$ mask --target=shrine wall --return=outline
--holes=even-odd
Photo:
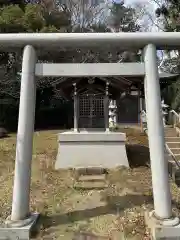
[[[117,120],[119,124],[127,124],[125,123],[132,124],[138,124],[140,121],[139,113],[140,109],[139,104],[139,97],[136,95],[127,95],[125,96],[117,102]]]

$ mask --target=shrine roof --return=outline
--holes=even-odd
[[[77,89],[79,91],[86,90],[92,87],[93,87],[102,91],[105,91],[107,80],[109,83],[109,90],[110,94],[114,95],[118,95],[121,91],[122,92],[130,90],[135,90],[139,89],[143,91],[144,89],[144,76],[126,77],[121,77],[90,77],[89,78],[85,77],[78,78],[66,77],[56,78],[50,79],[58,90],[62,91],[65,95],[69,97],[73,95],[73,92],[74,88],[73,84],[76,83]],[[176,81],[179,75],[177,74],[172,74],[164,72],[160,72],[159,74],[160,82],[161,89],[166,87],[166,86],[171,84],[171,83]]]

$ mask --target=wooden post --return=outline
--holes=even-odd
[[[104,108],[105,122],[105,131],[108,132],[109,132],[109,83],[107,80],[106,85],[106,90],[105,92],[106,96],[105,94]]]
[[[143,107],[142,96],[141,91],[142,90],[138,89],[138,95],[139,109],[139,120],[141,131],[142,132],[143,132],[143,128],[142,115]]]

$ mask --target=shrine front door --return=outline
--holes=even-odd
[[[84,94],[86,93],[79,95],[78,99],[79,103],[79,124],[78,122],[79,128],[88,129],[100,128],[104,129],[105,127],[104,108],[104,95],[102,94]]]

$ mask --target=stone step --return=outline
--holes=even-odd
[[[173,152],[174,156],[172,156],[173,160],[172,161],[176,161],[180,163],[180,153],[176,153],[174,154]],[[173,159],[173,157],[174,157],[174,158]],[[174,159],[175,157],[175,160]]]
[[[180,162],[180,155],[175,155],[175,159],[179,162]]]
[[[106,181],[98,181],[94,182],[86,181],[78,181],[74,184],[74,188],[78,190],[100,190],[104,189],[108,187],[108,185]]]
[[[85,181],[93,182],[98,181],[106,181],[106,175],[104,174],[100,174],[102,175],[80,175],[78,179],[76,179],[80,182]]]
[[[166,143],[170,149],[177,148],[179,148],[180,150],[180,142],[166,142]]]
[[[165,130],[165,137],[177,137],[178,135],[175,129],[170,129],[172,130]]]
[[[166,125],[165,129],[173,129],[175,127],[172,125]]]
[[[177,133],[165,133],[165,138],[174,137],[178,137]]]
[[[173,153],[175,157],[180,156],[180,149],[179,148],[177,149],[171,149],[170,147],[171,152]]]
[[[170,132],[175,130],[175,128],[171,127],[167,127],[163,129],[165,130],[164,131],[168,132],[169,131]]]
[[[167,125],[164,129],[166,130],[170,130],[175,128],[171,125],[170,125],[168,127]]]
[[[98,175],[107,174],[107,170],[103,168],[99,167],[90,167],[88,168],[77,168],[76,171],[77,175]]]
[[[165,137],[166,144],[168,142],[180,142],[180,137]]]

